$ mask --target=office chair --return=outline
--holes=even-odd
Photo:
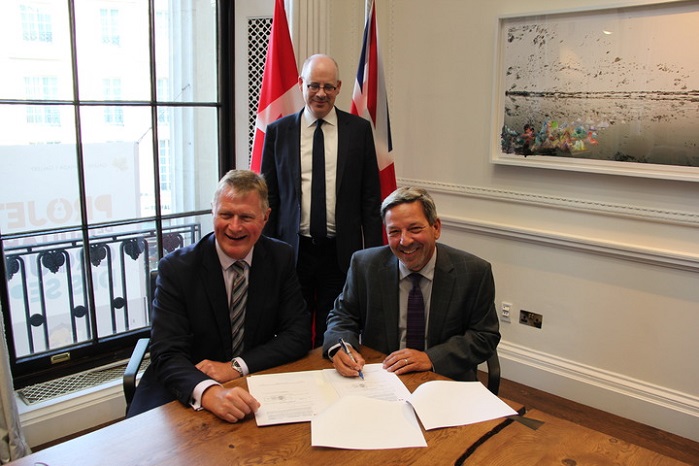
[[[498,395],[501,375],[500,366],[498,355],[496,349],[493,354],[486,362],[488,374],[487,379],[487,387],[494,395]]]
[[[150,338],[142,338],[137,341],[134,349],[130,357],[126,368],[123,375],[123,390],[126,403],[126,411],[127,413],[133,399],[136,388],[137,376],[141,365],[148,351]],[[154,296],[157,273],[157,269],[151,271],[149,275],[148,288],[147,296],[149,313],[152,311],[152,301]]]

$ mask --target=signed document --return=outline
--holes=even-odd
[[[335,369],[274,374],[252,375],[247,380],[249,391],[262,404],[254,416],[258,426],[311,421],[315,417],[341,398],[348,396],[356,396],[386,401],[405,401],[411,394],[396,374],[383,370],[381,363],[365,365],[363,369],[364,378],[347,378],[339,375]]]

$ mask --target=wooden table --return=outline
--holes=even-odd
[[[641,447],[584,427],[537,410],[529,410],[525,418],[543,421],[540,427],[534,430],[518,422],[513,422],[482,444],[466,459],[465,464],[496,466],[527,465],[560,465],[564,466],[603,465],[648,466],[683,465],[687,464]]]
[[[10,464],[15,466],[106,465],[254,465],[263,464],[310,465],[375,465],[516,464],[610,464],[613,460],[617,464],[682,464],[644,449],[605,436],[589,429],[534,411],[527,417],[543,420],[545,424],[535,431],[519,422],[501,419],[465,426],[423,431],[428,447],[379,450],[344,450],[311,446],[310,422],[258,428],[253,418],[234,424],[225,423],[206,411],[196,412],[176,401],[134,417],[121,421],[86,435],[35,453]],[[320,349],[316,349],[303,359],[265,372],[272,373],[332,368],[331,363],[321,357]],[[444,378],[434,373],[414,373],[400,377],[411,392],[424,381]],[[367,363],[380,362],[384,355],[364,347],[362,353]],[[522,405],[504,400],[516,410],[523,410]],[[247,386],[246,379],[229,384]]]

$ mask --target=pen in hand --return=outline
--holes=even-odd
[[[351,353],[349,349],[349,347],[346,343],[343,338],[339,338],[339,342],[343,349],[345,353],[349,356],[352,361],[352,362],[356,363],[357,362]],[[364,380],[364,376],[362,371],[360,369],[358,372],[359,377],[363,380]]]

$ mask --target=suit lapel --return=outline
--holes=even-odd
[[[286,145],[289,149],[294,162],[289,164],[292,171],[290,180],[295,180],[294,186],[296,198],[300,200],[302,196],[301,189],[301,156],[300,152],[301,130],[301,124],[303,124],[302,116],[304,111],[303,109],[298,113],[296,114],[295,121],[288,132],[286,132]]]
[[[400,344],[400,336],[398,331],[399,325],[399,311],[398,274],[398,261],[389,248],[385,248],[388,253],[388,258],[383,264],[378,281],[380,285],[380,289],[382,304],[382,308],[386,310],[385,315],[385,337],[389,348],[398,348]]]
[[[226,293],[222,275],[221,266],[215,247],[215,238],[213,233],[209,239],[209,247],[207,247],[203,262],[203,272],[201,278],[205,290],[210,304],[210,309],[213,314],[221,340],[226,348],[230,348],[232,343],[230,319]]]
[[[264,276],[265,267],[260,265],[272,260],[267,246],[268,240],[262,235],[257,242],[254,249],[252,261],[253,265],[250,269],[248,285],[248,299],[246,307],[245,320],[245,343],[246,347],[250,348],[251,342],[257,341],[255,331],[264,327],[262,320],[265,316],[259,311],[265,308],[263,304],[269,291],[267,285],[268,277]]]
[[[437,257],[431,295],[428,329],[427,342],[428,347],[440,342],[447,315],[449,310],[453,292],[456,285],[455,280],[454,268],[450,258],[446,251],[437,244]]]
[[[336,193],[336,194],[340,192],[340,188],[343,180],[343,176],[347,163],[347,159],[349,156],[349,138],[351,133],[347,128],[350,122],[346,117],[346,113],[336,108],[336,111],[338,124],[337,135],[338,139],[337,158]]]

